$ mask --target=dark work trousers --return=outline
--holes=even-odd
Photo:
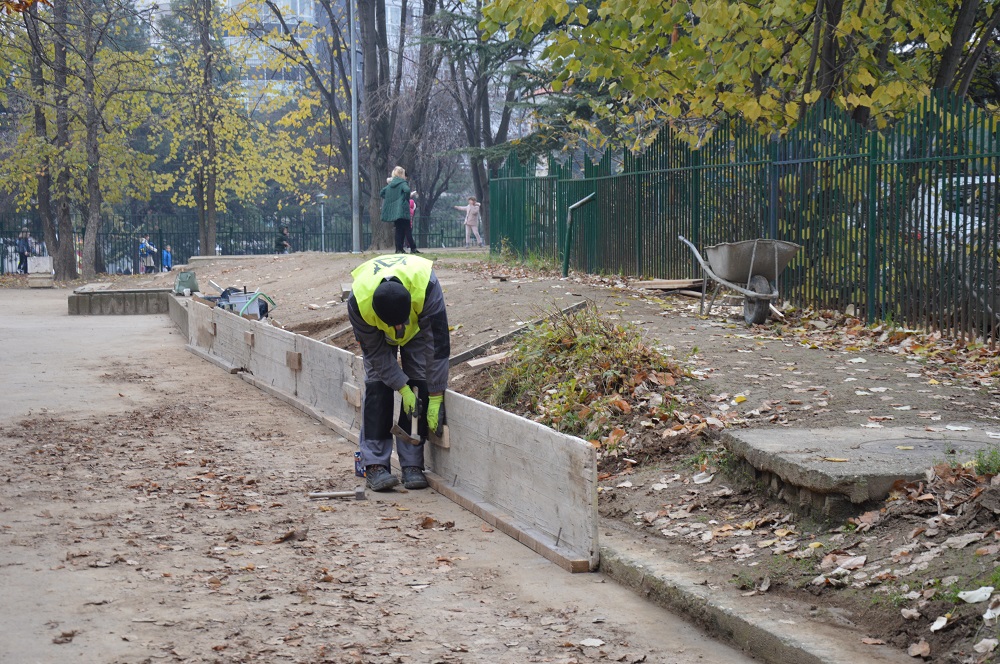
[[[393,446],[391,430],[396,399],[393,390],[376,376],[368,358],[364,358],[365,380],[365,393],[362,406],[362,423],[359,437],[363,466],[382,465],[389,469]],[[399,348],[403,369],[409,379],[410,389],[418,389],[419,403],[417,409],[420,413],[426,412],[427,394],[424,363],[428,352],[428,341],[425,335],[419,333],[403,347],[389,346],[393,349]],[[400,466],[424,468],[424,443],[413,445],[397,438],[395,442]],[[400,410],[397,422],[407,432],[411,431],[411,419]],[[426,421],[422,417],[419,423],[420,440],[424,441],[426,437]]]
[[[406,236],[410,229],[410,222],[408,218],[394,220],[395,232],[395,253],[404,253],[404,249]]]

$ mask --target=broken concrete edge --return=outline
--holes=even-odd
[[[784,458],[779,454],[772,454],[758,449],[729,430],[722,432],[721,439],[726,448],[756,471],[775,474],[783,483],[806,489],[815,494],[839,496],[860,508],[886,498],[895,482],[901,479],[909,481],[923,478],[923,473],[878,473],[867,472],[863,475],[823,473],[804,465]]]
[[[698,575],[689,567],[647,553],[650,547],[629,534],[605,532],[600,553],[600,571],[616,582],[661,607],[683,616],[712,636],[750,654],[759,661],[777,664],[855,664],[862,661],[871,664],[902,664],[913,660],[890,645],[863,645],[858,630],[818,622],[800,614],[795,621],[780,621],[743,598],[736,600],[726,588],[710,588],[704,574]],[[712,580],[723,584],[727,580]]]

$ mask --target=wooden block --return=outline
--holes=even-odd
[[[341,288],[342,292],[341,295],[342,301],[347,301],[351,294],[352,288],[352,284],[341,284]]]
[[[197,295],[192,295],[191,299],[196,302],[199,302],[213,308],[216,307],[217,302],[215,301],[206,299]]]
[[[342,385],[342,392],[345,400],[356,408],[361,408],[362,402],[361,392],[359,387],[349,382],[344,382]]]
[[[216,336],[217,332],[217,326],[216,322],[212,321],[207,323],[206,328],[207,333],[211,336]]]
[[[300,371],[302,367],[302,355],[300,352],[290,351],[286,351],[286,366],[294,371]]]
[[[498,363],[505,359],[509,355],[509,351],[504,351],[502,352],[487,356],[470,360],[466,363],[471,367],[477,367],[490,365]]]
[[[252,348],[255,342],[255,337],[254,333],[249,331],[244,331],[244,338],[246,345]]]
[[[446,449],[450,448],[450,437],[448,425],[443,425],[442,435],[439,438],[435,433],[431,432],[428,433],[428,441],[435,446]]]
[[[703,279],[654,279],[652,280],[636,282],[635,287],[646,289],[670,290],[681,289],[688,289],[702,286]]]

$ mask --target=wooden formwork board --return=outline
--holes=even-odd
[[[599,563],[596,451],[586,442],[448,390],[445,400],[450,436],[450,447],[425,446],[431,487],[551,561],[572,572],[595,570]],[[190,350],[230,371],[242,368],[241,378],[319,420],[348,439],[357,442],[360,425],[360,400],[364,390],[362,358],[326,344],[194,302],[188,308]],[[289,368],[289,357],[294,356],[297,369]]]

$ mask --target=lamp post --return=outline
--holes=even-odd
[[[351,74],[350,79],[351,103],[351,179],[352,201],[352,252],[356,254],[361,252],[361,242],[359,192],[359,170],[358,127],[357,76],[357,56],[355,31],[355,0],[349,0],[349,26],[350,38],[349,42]]]
[[[325,194],[319,193],[321,194],[316,195],[320,202],[321,222],[321,252],[325,252],[325,227],[324,206],[324,202],[327,197]]]

